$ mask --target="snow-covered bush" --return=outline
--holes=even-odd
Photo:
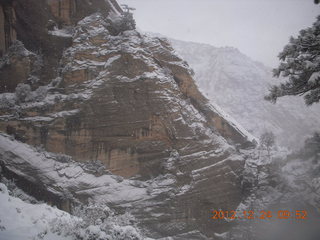
[[[105,166],[101,161],[97,160],[95,161],[89,161],[82,164],[81,163],[81,167],[86,171],[95,174],[97,176],[99,176],[108,173],[108,172]]]
[[[72,161],[72,157],[68,155],[62,154],[54,154],[52,153],[56,161],[60,162],[65,163]]]
[[[62,80],[62,78],[60,77],[56,77],[58,78],[53,79],[50,84],[50,86],[54,87],[58,87]]]
[[[46,97],[48,90],[47,86],[40,86],[40,87],[36,89],[33,93],[33,99],[36,101],[41,101]]]
[[[37,66],[35,70],[33,67],[32,72],[33,70],[37,71],[42,63],[42,58],[33,53],[27,50],[22,42],[18,40],[14,40],[10,46],[8,50],[5,55],[1,58],[0,59],[0,69],[5,66],[10,64],[11,63],[11,59],[13,56],[21,58],[23,57],[27,57],[29,56],[35,58],[35,62],[37,62]]]
[[[129,8],[127,5],[123,5],[125,10],[121,15],[121,16],[116,17],[111,20],[111,26],[110,32],[114,35],[118,35],[118,34],[128,30],[132,30],[136,29],[136,25],[133,15],[130,11],[130,10],[134,10],[133,8]]]
[[[19,53],[23,55],[28,55],[28,51],[25,49],[24,45],[21,41],[17,40],[16,40],[14,41],[13,41],[9,48],[9,51],[12,52]]]
[[[37,101],[41,101],[46,97],[48,90],[47,86],[42,86],[38,87],[35,91],[31,91],[31,88],[29,84],[25,84],[21,83],[16,87],[15,93],[17,101],[22,103],[25,102]]]
[[[117,31],[119,33],[123,32],[127,30],[134,30],[135,28],[135,19],[134,21],[132,13],[125,13],[119,17],[115,18],[112,23],[113,23],[113,26]]]
[[[0,192],[5,193],[9,192],[8,191],[6,186],[2,183],[0,183]]]
[[[32,75],[28,77],[28,81],[31,85],[35,84],[40,81],[39,77]]]
[[[74,230],[75,235],[78,239],[85,240],[139,240],[145,239],[133,224],[134,223],[134,219],[131,214],[127,213],[127,212],[121,215],[116,215],[108,206],[104,205],[96,204],[89,201],[89,205],[82,205],[75,208],[73,214],[83,220],[81,225],[77,226],[78,229]]]
[[[121,240],[138,240],[142,239],[141,235],[138,232],[135,227],[129,226],[114,226],[113,230],[112,228],[110,239]]]
[[[31,97],[32,99],[31,93],[31,89],[30,85],[21,83],[16,87],[15,92],[18,102],[26,102],[30,100]]]
[[[83,219],[85,227],[86,227],[104,222],[109,216],[109,215],[113,214],[110,209],[106,206],[99,205],[99,204],[90,203],[87,205],[80,205],[74,208],[73,213],[76,216]]]
[[[5,94],[1,94],[0,101],[0,109],[5,109],[9,108],[9,109],[15,106],[16,102],[16,99],[15,94],[9,93],[3,93]]]

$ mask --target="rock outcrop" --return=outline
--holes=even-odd
[[[66,27],[69,28],[76,24],[79,20],[95,12],[100,12],[104,14],[111,12],[122,12],[121,8],[114,1],[96,0],[91,1],[83,0],[47,0],[43,1],[33,0],[1,0],[0,5],[0,57],[6,53],[13,42],[18,39],[24,44],[27,49],[36,53],[42,58],[42,62],[44,66],[39,73],[38,77],[40,80],[36,86],[47,84],[56,76],[63,50],[71,45],[71,34],[60,34],[50,30]],[[6,77],[14,71],[5,67],[0,68],[1,86],[6,86],[5,91],[13,92],[18,83],[26,83],[29,77],[22,77],[18,82]],[[28,69],[23,69],[20,75],[29,76]],[[3,87],[0,92],[4,92]]]
[[[5,3],[0,5],[0,57],[5,53],[13,41],[16,40],[17,36],[14,26],[16,22],[16,17],[14,9],[8,4],[6,4],[4,0],[3,2]]]
[[[241,174],[246,157],[237,152],[237,148],[253,146],[252,139],[239,127],[224,117],[222,113],[210,105],[208,101],[199,91],[192,78],[192,72],[187,63],[180,59],[166,40],[145,36],[134,30],[124,31],[117,35],[112,32],[114,19],[120,16],[119,6],[114,1],[92,1],[91,9],[96,7],[104,10],[92,14],[85,12],[87,16],[72,27],[73,34],[67,36],[69,48],[58,47],[54,50],[47,49],[41,71],[50,73],[53,78],[41,80],[44,75],[38,74],[40,81],[33,88],[31,94],[36,95],[38,85],[46,83],[46,95],[36,101],[23,102],[16,100],[14,94],[6,93],[2,95],[11,104],[3,104],[1,111],[0,129],[18,140],[33,146],[43,146],[46,151],[70,155],[77,162],[100,161],[113,174],[146,182],[149,187],[149,196],[131,202],[124,199],[113,204],[115,208],[126,208],[131,210],[151,236],[160,237],[186,233],[197,229],[206,234],[228,230],[228,224],[210,221],[210,208],[235,209],[241,200]],[[74,24],[82,9],[78,3],[86,4],[88,1],[49,1],[50,10],[54,18],[69,26]],[[89,197],[106,202],[108,198],[97,190],[88,195],[82,194],[89,189],[94,188],[94,184],[80,184],[68,190],[73,198],[86,203]],[[32,181],[44,181],[46,185],[56,186],[52,177],[48,176],[34,165],[25,165],[38,175]],[[40,29],[48,35],[52,34],[66,43],[65,37],[57,36],[64,29],[48,30]],[[18,173],[24,170],[12,163],[9,169]],[[10,163],[10,155],[2,154],[4,166]],[[18,40],[22,41],[27,49],[33,50],[25,40],[26,35],[20,39],[18,30]],[[16,159],[23,161],[23,155],[16,154]],[[50,51],[57,51],[55,57],[51,58]],[[46,64],[46,59],[51,61],[60,60],[52,64]],[[153,189],[153,181],[160,182]]]

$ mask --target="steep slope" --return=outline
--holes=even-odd
[[[0,209],[2,214],[0,214],[0,236],[1,240],[41,239],[46,240],[101,239],[111,239],[115,240],[124,239],[143,239],[142,235],[136,227],[131,225],[133,218],[129,214],[116,216],[112,210],[106,206],[101,206],[90,204],[81,209],[77,209],[76,213],[76,217],[69,214],[56,208],[43,203],[36,202],[33,198],[27,195],[8,180],[4,179],[6,185],[0,182],[0,198],[1,202]],[[94,222],[93,216],[102,217],[108,219],[103,222],[99,221]]]
[[[35,239],[39,236],[46,240],[51,239],[61,240],[72,239],[68,237],[59,235],[50,229],[50,225],[54,223],[59,218],[63,224],[71,223],[73,220],[75,224],[78,219],[70,217],[70,215],[62,211],[44,204],[38,204],[34,205],[23,201],[16,197],[9,195],[10,193],[4,184],[0,183],[0,198],[1,202],[0,209],[3,214],[0,215],[0,238],[4,240]]]
[[[319,129],[320,121],[320,106],[315,106],[309,107],[305,106],[303,100],[295,97],[286,97],[280,100],[274,105],[264,100],[264,96],[267,94],[269,85],[274,84],[280,80],[272,78],[272,70],[259,63],[254,61],[234,48],[217,48],[206,44],[187,42],[176,40],[170,40],[178,53],[188,62],[195,72],[195,79],[202,92],[212,101],[216,103],[254,135],[258,137],[265,131],[273,131],[277,137],[280,144],[291,147],[302,146],[302,143],[306,137]]]
[[[54,49],[59,57],[50,64],[38,64],[39,72],[51,71],[52,78],[45,78],[39,73],[32,71],[26,73],[26,78],[18,80],[15,92],[6,88],[2,95],[0,129],[13,137],[1,134],[0,161],[6,175],[20,179],[23,186],[37,197],[55,204],[66,211],[72,211],[75,205],[87,203],[90,199],[112,207],[120,212],[126,209],[132,212],[151,237],[163,237],[180,234],[186,239],[204,238],[200,231],[207,235],[228,230],[231,226],[224,222],[210,221],[210,208],[235,209],[242,198],[241,180],[244,163],[247,156],[239,153],[238,149],[254,146],[252,137],[235,123],[226,119],[220,111],[209,104],[208,100],[199,92],[192,78],[192,71],[184,61],[177,56],[168,42],[157,38],[151,38],[131,29],[114,30],[123,16],[113,1],[92,1],[90,9],[96,7],[97,13],[87,12],[87,16],[78,22],[58,15],[56,22],[63,21],[62,27],[56,26],[53,30],[43,29],[46,35],[56,36],[59,40],[70,42],[64,47]],[[13,42],[3,57],[2,72],[10,73],[17,63],[14,59],[24,56],[29,63],[38,58],[45,58],[27,46],[24,40],[17,38],[22,42]],[[91,163],[106,168],[108,172],[86,172],[86,166]],[[55,16],[56,5],[48,5],[44,10]],[[41,80],[33,84],[29,79],[30,75]],[[105,11],[98,11],[100,3]],[[82,12],[78,4],[77,12]],[[50,50],[46,54],[50,59]],[[9,77],[1,80],[10,81]],[[22,13],[15,9],[17,15]]]

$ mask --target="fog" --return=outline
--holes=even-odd
[[[253,59],[262,62],[267,66],[274,67],[278,66],[278,60],[277,56],[289,39],[290,35],[297,35],[301,29],[312,25],[316,17],[320,12],[319,6],[314,4],[312,0],[119,0],[119,2],[137,8],[134,13],[138,28],[143,31],[157,32],[172,38],[203,43],[208,43],[217,47],[230,46],[235,47]]]

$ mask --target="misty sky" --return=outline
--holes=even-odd
[[[271,67],[276,67],[278,64],[277,54],[281,51],[291,35],[297,35],[300,29],[310,26],[315,20],[316,16],[320,14],[320,6],[313,3],[313,0],[117,0],[121,3],[124,3],[137,9],[134,13],[138,28],[143,31],[148,31],[160,33],[167,36],[178,39],[197,42],[208,43],[216,47],[231,46],[236,47],[241,51],[255,60],[258,60]]]

